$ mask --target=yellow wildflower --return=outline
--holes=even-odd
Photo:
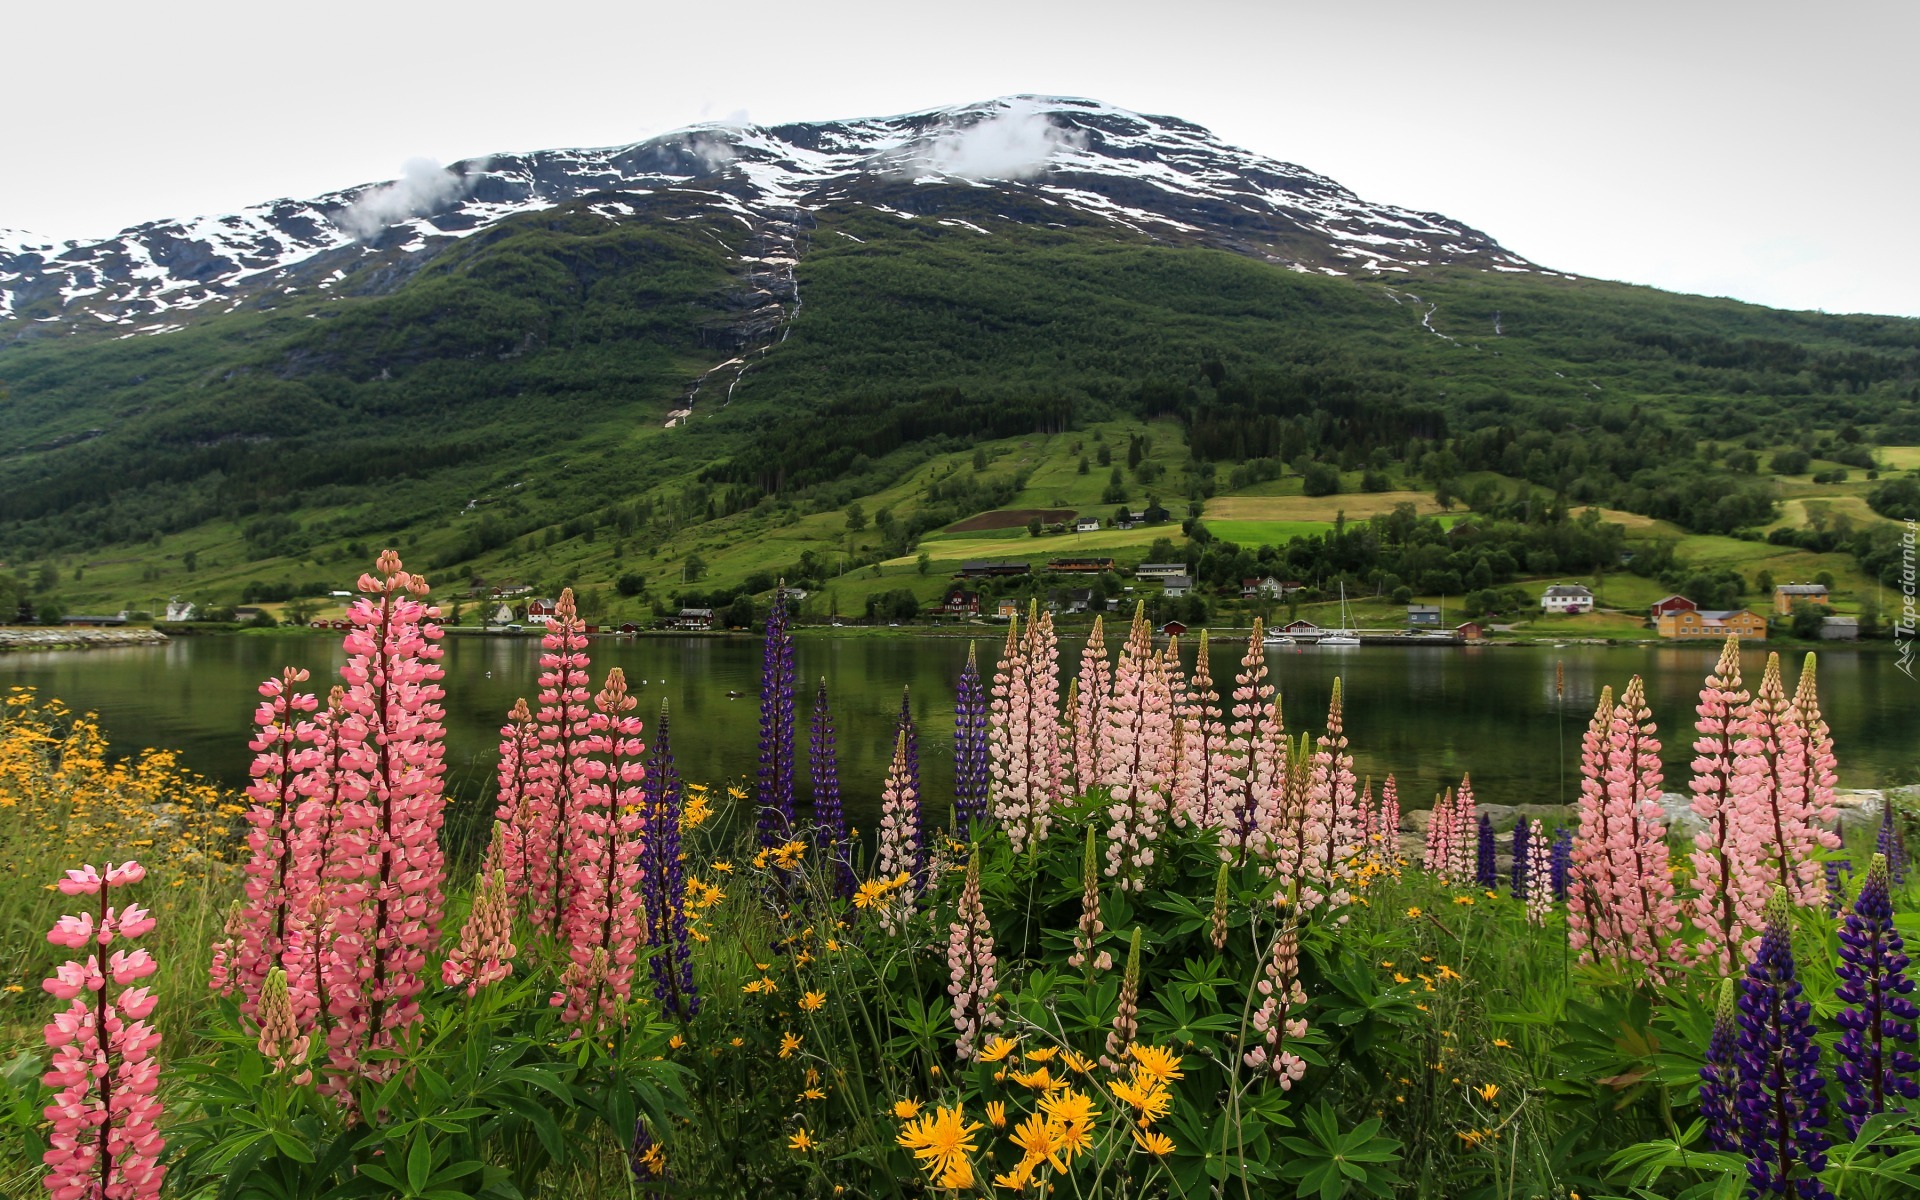
[[[968,1155],[978,1149],[972,1135],[984,1127],[980,1123],[965,1124],[961,1106],[938,1106],[934,1113],[908,1124],[897,1137],[898,1144],[911,1151],[932,1176],[956,1178]],[[940,1186],[968,1186],[944,1183]],[[970,1185],[970,1171],[966,1176]]]
[[[803,1038],[789,1031],[782,1033],[779,1057],[783,1059],[789,1058],[800,1049]]]
[[[810,1136],[806,1128],[800,1128],[790,1138],[788,1144],[791,1149],[804,1154],[814,1148],[817,1144]]]
[[[1510,1048],[1511,1044],[1507,1039],[1501,1038],[1497,1038],[1492,1041],[1492,1045],[1499,1048]]]
[[[1002,1060],[1017,1047],[1017,1040],[996,1034],[978,1054],[978,1061],[985,1063],[994,1063]]]
[[[892,1107],[893,1114],[896,1119],[905,1120],[913,1119],[920,1114],[922,1106],[920,1102],[914,1099],[909,1098],[896,1101]]]
[[[1006,1107],[1004,1102],[996,1100],[987,1102],[986,1109],[988,1119],[995,1129],[1004,1129],[1006,1125]]]
[[[1405,914],[1408,919],[1416,919],[1421,916],[1421,909],[1417,907],[1409,907]]]
[[[1016,1084],[1042,1091],[1048,1090],[1055,1086],[1056,1082],[1051,1075],[1048,1067],[1043,1065],[1030,1072],[1024,1073],[1015,1072],[1010,1076]]]
[[[1028,1051],[1022,1054],[1023,1061],[1033,1063],[1045,1063],[1051,1061],[1058,1053],[1058,1047],[1047,1046]]]
[[[1158,1081],[1167,1082],[1184,1078],[1184,1074],[1180,1069],[1183,1061],[1182,1057],[1165,1048],[1136,1045],[1129,1046],[1128,1052],[1138,1065],[1140,1071]]]
[[[1164,1158],[1178,1148],[1173,1141],[1165,1135],[1157,1131],[1149,1131],[1132,1130],[1132,1137],[1139,1148],[1155,1156]]]
[[[1038,1113],[1032,1113],[1022,1122],[1011,1136],[1012,1143],[1022,1150],[1024,1158],[1037,1165],[1043,1161],[1058,1170],[1067,1170],[1066,1165],[1058,1156],[1062,1138],[1058,1127],[1047,1121]]]
[[[1496,1084],[1487,1083],[1475,1090],[1484,1102],[1491,1104],[1495,1103],[1500,1090]]]
[[[805,1012],[815,1012],[823,1006],[826,1000],[825,992],[810,991],[805,993],[798,1003],[799,1008]]]
[[[825,1099],[825,1092],[821,1089],[817,1087],[810,1087],[801,1092],[797,1098],[799,1101],[815,1101]]]

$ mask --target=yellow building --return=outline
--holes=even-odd
[[[1658,618],[1656,626],[1661,637],[1680,640],[1705,639],[1723,640],[1729,636],[1735,636],[1743,640],[1765,641],[1767,634],[1767,624],[1764,618],[1748,610],[1730,610],[1704,611],[1682,610],[1665,613]]]
[[[1778,585],[1774,588],[1774,611],[1781,615],[1790,615],[1796,603],[1811,603],[1831,607],[1831,600],[1828,587],[1821,584],[1790,583]]]

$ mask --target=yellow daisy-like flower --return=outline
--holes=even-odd
[[[1064,1087],[1045,1096],[1039,1102],[1039,1109],[1050,1119],[1064,1125],[1088,1125],[1101,1114],[1093,1106],[1092,1097],[1068,1087]]]
[[[779,1057],[783,1059],[789,1058],[800,1049],[803,1038],[788,1031],[782,1034]]]
[[[919,1116],[922,1106],[920,1102],[914,1099],[909,1098],[896,1101],[892,1107],[894,1117],[901,1120],[909,1120]]]
[[[909,1123],[897,1137],[898,1144],[911,1151],[929,1173],[937,1178],[957,1176],[959,1167],[966,1164],[966,1156],[978,1150],[972,1136],[984,1127],[978,1123],[965,1123],[961,1106],[938,1106],[934,1112]]]
[[[888,890],[883,882],[876,880],[871,880],[861,883],[852,899],[856,909],[866,910],[878,904],[885,896]]]
[[[1115,1082],[1111,1088],[1113,1095],[1136,1111],[1138,1123],[1145,1126],[1166,1115],[1171,1105],[1171,1096],[1158,1081],[1137,1072],[1132,1080]]]
[[[996,1100],[986,1103],[986,1111],[989,1121],[995,1129],[1004,1129],[1006,1125],[1006,1106],[1004,1102]]]
[[[1393,980],[1397,984],[1403,985],[1411,982],[1411,979],[1403,973],[1396,972],[1393,976]]]
[[[1135,1129],[1131,1133],[1134,1141],[1139,1148],[1154,1156],[1163,1158],[1175,1152],[1177,1148],[1176,1144],[1168,1137],[1160,1132],[1151,1130],[1143,1131]]]
[[[1011,1074],[1011,1078],[1016,1084],[1042,1091],[1050,1090],[1058,1082],[1051,1076],[1050,1069],[1044,1064],[1030,1072],[1024,1073],[1015,1072]]]
[[[975,1181],[970,1161],[965,1158],[958,1158],[946,1170],[938,1175],[935,1181],[937,1187],[950,1190],[961,1190],[970,1189]]]
[[[738,1048],[744,1046],[744,1038],[736,1036],[737,1037],[732,1038],[730,1043],[733,1047]]]
[[[1035,1163],[1024,1159],[1012,1169],[993,1177],[994,1186],[1010,1189],[1015,1192],[1023,1192],[1030,1182]]]
[[[1024,1061],[1032,1063],[1046,1063],[1054,1059],[1059,1052],[1057,1047],[1049,1046],[1026,1051],[1022,1056]]]
[[[725,873],[731,873],[734,869],[731,863],[725,860],[716,860],[711,865],[712,870]]]
[[[815,1148],[817,1144],[810,1136],[806,1128],[801,1128],[792,1135],[788,1142],[789,1148],[800,1153],[805,1153]]]
[[[817,1087],[810,1087],[801,1092],[797,1098],[799,1101],[817,1101],[825,1098],[825,1091]]]
[[[1065,1162],[1061,1160],[1058,1153],[1062,1143],[1061,1130],[1038,1113],[1032,1113],[1017,1127],[1010,1140],[1022,1150],[1024,1158],[1037,1164],[1044,1162],[1061,1171],[1067,1170]]]
[[[1510,1048],[1511,1044],[1507,1039],[1501,1038],[1497,1038],[1492,1041],[1492,1045],[1499,1048]]]
[[[1184,1074],[1180,1069],[1184,1058],[1165,1048],[1136,1045],[1129,1046],[1129,1054],[1138,1065],[1140,1071],[1156,1080],[1167,1082],[1184,1078]]]
[[[802,1011],[811,1013],[819,1010],[826,1003],[826,996],[824,992],[811,991],[804,994],[799,1002],[799,1006]]]
[[[978,1061],[985,1063],[994,1063],[1005,1059],[1017,1046],[1017,1039],[995,1035],[978,1054]]]
[[[1474,1090],[1483,1101],[1490,1104],[1495,1103],[1500,1090],[1497,1084],[1487,1083]]]
[[[1064,1061],[1067,1068],[1078,1074],[1085,1075],[1091,1071],[1094,1065],[1092,1060],[1076,1051],[1069,1050],[1066,1055]]]
[[[1455,896],[1452,901],[1455,905],[1466,906],[1472,906],[1475,902],[1473,898],[1469,896]]]
[[[1405,914],[1408,919],[1416,919],[1421,916],[1421,909],[1417,907],[1409,907]]]
[[[669,1039],[668,1045],[675,1050],[683,1048],[685,1044],[685,1039],[681,1034],[675,1033]]]

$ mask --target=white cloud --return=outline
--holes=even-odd
[[[337,225],[358,239],[368,240],[398,221],[428,213],[465,193],[469,185],[467,178],[443,167],[432,159],[416,158],[405,163],[402,178],[365,191],[334,219]]]
[[[958,178],[1012,180],[1028,178],[1043,172],[1058,150],[1083,148],[1087,142],[1084,133],[1055,126],[1043,113],[1029,109],[1017,109],[997,114],[964,127],[952,127],[935,134],[924,147],[919,164]]]

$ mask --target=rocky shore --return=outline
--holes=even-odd
[[[33,627],[0,628],[0,650],[51,649],[86,649],[125,646],[166,644],[167,636],[149,628]]]

